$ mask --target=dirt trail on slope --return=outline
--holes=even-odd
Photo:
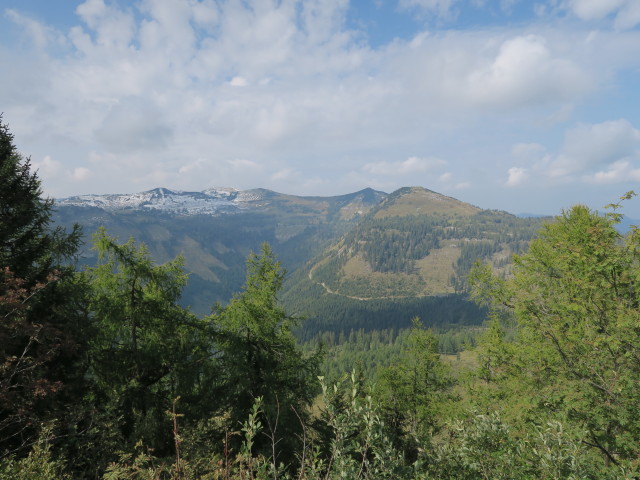
[[[339,296],[346,298],[362,301],[394,299],[418,298],[430,296],[425,294],[420,295],[404,296],[392,296],[370,297],[362,297],[346,295],[339,292],[335,291],[330,288],[323,282],[318,282],[313,279],[313,271],[319,266],[316,264],[309,270],[308,277],[311,282],[317,285],[322,286],[326,293]]]

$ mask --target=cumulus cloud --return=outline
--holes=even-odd
[[[416,9],[421,12],[435,14],[442,16],[447,16],[450,12],[451,8],[454,4],[456,0],[399,0],[398,4],[400,8],[407,9]]]
[[[512,157],[519,165],[509,169],[506,185],[512,186],[541,181],[545,179],[567,182],[610,184],[637,180],[640,169],[634,165],[640,165],[640,131],[624,118],[595,124],[580,124],[567,130],[561,148],[555,153],[551,153],[543,146],[537,143],[517,144],[512,149]]]
[[[640,181],[640,168],[634,168],[629,160],[619,160],[608,166],[606,170],[597,172],[587,179],[594,183],[601,184],[621,183],[631,181]]]
[[[471,99],[482,104],[491,104],[507,106],[537,102],[549,102],[567,99],[586,91],[591,87],[586,75],[574,61],[553,55],[543,37],[536,35],[526,35],[505,40],[501,45],[493,61],[488,65],[477,69],[468,76],[468,91]]]
[[[46,155],[39,161],[32,161],[32,166],[35,171],[37,171],[40,178],[45,177],[57,177],[62,171],[64,167],[63,167],[62,163],[54,159],[50,156]]]
[[[239,87],[243,87],[248,85],[248,81],[244,78],[239,76],[235,76],[230,80],[229,84],[232,86]]]
[[[39,48],[46,48],[53,44],[64,44],[66,40],[65,37],[54,29],[24,15],[13,9],[6,9],[4,13],[9,18],[15,23],[21,26],[35,45]]]
[[[91,172],[88,168],[84,167],[78,167],[73,170],[72,175],[71,175],[74,181],[83,181],[87,179],[91,174]]]
[[[615,84],[619,69],[640,67],[637,36],[632,31],[591,33],[573,28],[578,21],[469,29],[416,30],[412,38],[400,38],[375,46],[367,43],[366,32],[354,30],[349,0],[229,1],[200,0],[119,2],[87,0],[78,5],[73,23],[58,31],[14,11],[8,17],[31,37],[39,55],[24,59],[0,46],[0,61],[13,69],[0,77],[0,101],[7,117],[28,140],[35,158],[51,157],[39,167],[68,194],[94,192],[153,188],[159,182],[181,189],[202,189],[210,185],[287,187],[288,191],[321,194],[343,192],[369,185],[386,191],[421,181],[449,191],[490,184],[504,186],[504,175],[486,168],[520,132],[542,131],[535,144],[520,143],[502,172],[510,168],[506,185],[520,185],[542,179],[561,179],[600,174],[602,178],[619,178],[611,172],[625,171],[616,161],[625,160],[635,169],[633,126],[597,124],[570,129],[562,146],[553,150],[543,146],[552,128],[574,121],[580,101]],[[419,12],[451,19],[463,8],[477,8],[455,0],[400,0],[401,16]],[[585,19],[622,14],[623,6],[604,14],[585,10],[575,1],[571,7]],[[502,0],[502,8],[511,9],[513,0]]]
[[[611,16],[614,18],[614,25],[616,28],[623,29],[633,28],[640,23],[640,3],[636,0],[569,0],[565,2],[565,7],[575,14],[579,18],[586,21],[595,20],[599,20]]]
[[[36,171],[40,179],[58,179],[61,183],[69,180],[73,182],[82,182],[88,179],[92,173],[87,167],[66,168],[64,164],[48,155],[46,155],[41,160],[32,162],[32,168]]]
[[[640,147],[640,131],[636,129],[625,119],[621,119],[597,124],[581,124],[569,130],[566,134],[561,153],[549,164],[548,171],[549,175],[553,177],[565,176],[583,172],[587,172],[593,169],[608,165],[620,159],[637,155]]]
[[[95,42],[82,27],[77,26],[72,29],[71,38],[80,51],[86,54],[90,54],[98,48],[104,53],[108,48],[112,54],[127,48],[133,39],[135,32],[134,18],[132,12],[122,10],[113,5],[106,5],[103,0],[87,0],[76,7],[76,12],[82,20],[94,35]]]

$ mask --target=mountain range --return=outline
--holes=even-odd
[[[332,197],[302,197],[282,194],[265,189],[239,190],[232,188],[211,188],[198,192],[194,192],[158,188],[148,191],[132,194],[83,195],[64,198],[57,201],[59,207],[75,206],[80,207],[94,207],[114,212],[126,210],[158,211],[179,215],[206,215],[217,216],[244,213],[253,211],[272,212],[278,209],[286,210],[288,205],[306,206],[309,213],[314,211],[319,213],[327,209],[339,209],[340,216],[348,218],[361,214],[386,197],[386,193],[373,190],[369,188],[352,194]]]
[[[212,188],[196,193],[159,188],[135,194],[77,196],[56,200],[56,222],[63,225],[81,223],[87,235],[104,225],[109,234],[124,242],[130,237],[146,244],[155,261],[162,263],[178,255],[183,255],[191,279],[182,299],[198,313],[206,314],[215,302],[225,303],[240,289],[244,279],[245,259],[249,253],[259,251],[261,242],[268,242],[289,273],[282,297],[286,307],[295,314],[308,317],[305,328],[307,338],[322,329],[378,328],[382,325],[407,325],[411,316],[429,317],[434,324],[480,321],[481,312],[466,300],[466,275],[476,258],[491,262],[496,270],[508,275],[512,254],[524,250],[544,219],[520,218],[506,212],[483,209],[421,187],[406,187],[389,194],[368,188],[348,195],[326,197],[296,196],[260,189],[242,191],[231,188]],[[81,262],[90,266],[97,261],[88,241],[81,253]]]

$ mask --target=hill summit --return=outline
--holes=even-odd
[[[413,186],[415,187],[404,187],[395,191],[389,195],[377,206],[373,215],[377,218],[383,218],[389,216],[396,216],[445,214],[467,216],[477,214],[481,209],[461,201],[421,187]]]
[[[479,258],[492,263],[497,270],[507,274],[512,255],[523,250],[538,227],[538,222],[519,218],[506,212],[485,210],[421,187],[406,187],[390,194],[374,208],[352,229],[331,245],[310,267],[308,277],[311,281],[322,285],[326,292],[362,300],[410,298],[433,295],[460,293],[466,290],[466,276],[473,263]]]

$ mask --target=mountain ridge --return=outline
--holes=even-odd
[[[190,191],[169,189],[164,187],[158,187],[144,192],[117,194],[87,194],[56,199],[56,204],[60,207],[95,207],[110,211],[115,211],[127,209],[141,209],[156,210],[181,215],[219,215],[241,213],[245,211],[267,208],[275,201],[283,202],[289,199],[301,201],[332,201],[338,203],[351,201],[351,199],[366,198],[367,203],[374,203],[386,197],[387,193],[367,188],[351,193],[333,196],[301,196],[286,194],[262,188],[243,190],[227,187],[213,187],[200,191]]]
[[[310,319],[305,325],[326,321],[318,318],[327,315],[345,319],[346,325],[368,308],[367,318],[376,316],[370,309],[395,311],[386,304],[402,304],[402,311],[420,312],[423,308],[435,308],[432,298],[465,293],[467,268],[479,257],[491,262],[501,271],[508,272],[511,254],[524,249],[541,219],[519,219],[510,213],[483,209],[419,186],[400,188],[389,194],[369,188],[338,196],[296,196],[265,189],[241,190],[217,187],[195,192],[158,188],[134,194],[86,195],[61,199],[57,204],[56,221],[62,225],[81,224],[89,234],[100,226],[106,226],[108,233],[123,242],[131,237],[146,244],[155,262],[162,263],[182,254],[190,280],[183,297],[185,305],[191,305],[197,313],[206,313],[215,302],[226,303],[244,282],[246,255],[260,250],[260,243],[268,242],[289,274],[282,298],[294,312]],[[82,253],[82,262],[88,265],[96,263],[95,253],[86,246]],[[455,322],[454,313],[445,313],[444,303],[437,303],[447,322]],[[471,318],[475,313],[459,299],[454,301]],[[338,299],[346,310],[339,312],[331,305]]]

